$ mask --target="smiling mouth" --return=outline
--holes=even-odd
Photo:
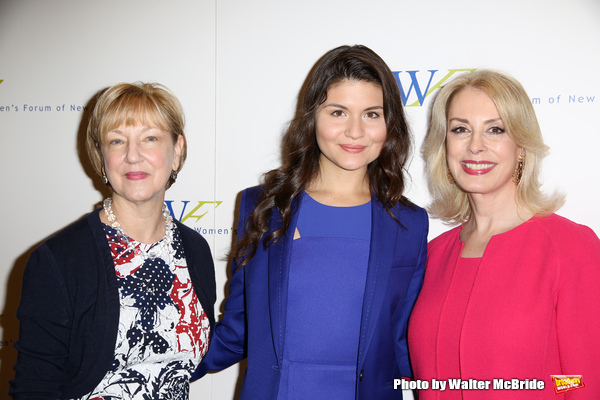
[[[475,170],[482,170],[489,169],[495,166],[497,164],[493,163],[474,163],[462,162],[461,164],[470,169]]]
[[[341,148],[345,151],[351,153],[359,153],[363,151],[366,147],[367,146],[357,145],[340,145]]]
[[[125,174],[126,178],[132,180],[138,180],[146,178],[149,174],[140,171],[138,172],[130,172]]]
[[[460,163],[461,166],[464,172],[470,175],[478,176],[483,175],[491,171],[498,164],[489,162],[475,162],[468,160],[470,161],[464,161]]]

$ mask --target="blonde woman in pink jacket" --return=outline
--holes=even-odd
[[[510,76],[487,70],[480,70],[452,81],[441,90],[434,103],[423,153],[433,200],[429,210],[431,215],[459,225],[430,242],[424,285],[411,316],[409,331],[409,346],[415,379],[422,380],[419,400],[438,399],[597,399],[600,392],[600,342],[597,337],[600,329],[600,241],[591,229],[554,214],[563,202],[561,195],[545,196],[540,190],[539,173],[541,160],[547,151],[529,98],[522,86]],[[560,385],[559,396],[555,394],[556,382],[550,375],[580,375],[585,387],[574,390]]]

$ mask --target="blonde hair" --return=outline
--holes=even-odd
[[[508,75],[490,70],[481,69],[469,74],[460,76],[443,87],[437,95],[431,108],[428,129],[422,150],[422,155],[425,162],[428,185],[433,199],[427,210],[434,217],[439,218],[450,224],[462,223],[470,218],[472,210],[466,193],[457,186],[449,181],[446,154],[447,115],[451,101],[457,93],[467,88],[473,88],[483,91],[493,100],[509,137],[523,150],[523,172],[516,191],[516,203],[519,208],[538,216],[547,215],[557,210],[564,202],[564,196],[556,193],[549,197],[542,193],[540,179],[541,161],[547,154],[549,148],[544,144],[541,132],[530,98],[520,83]]]
[[[103,91],[98,98],[88,124],[86,136],[86,149],[94,170],[101,176],[103,175],[103,158],[101,150],[106,133],[122,125],[131,126],[142,124],[157,128],[170,133],[174,144],[182,136],[183,144],[178,167],[174,172],[178,173],[182,169],[187,153],[187,143],[185,139],[184,128],[185,123],[182,106],[173,93],[163,85],[156,83],[149,83],[137,82],[135,83],[119,83]],[[167,189],[171,186],[174,180],[171,176],[167,184]]]

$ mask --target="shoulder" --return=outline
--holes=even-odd
[[[398,220],[404,226],[408,229],[427,229],[428,231],[429,222],[427,213],[424,208],[418,206],[412,203],[408,205],[402,205],[398,204],[391,209],[391,211]]]
[[[453,228],[441,234],[435,238],[431,240],[428,244],[428,250],[429,254],[433,254],[438,251],[447,252],[449,247],[450,247],[457,243],[461,228],[462,225]]]
[[[48,283],[61,278],[70,285],[93,281],[101,272],[103,264],[110,255],[110,251],[97,210],[57,232],[45,241],[30,254],[25,271],[26,275],[33,279],[40,279],[40,277]]]
[[[73,256],[77,247],[82,248],[93,246],[97,235],[103,234],[102,225],[98,216],[99,210],[96,210],[91,213],[81,218],[53,235],[44,242],[40,247],[46,247],[59,254],[64,251]]]
[[[259,185],[244,189],[241,194],[240,203],[239,214],[243,217],[240,222],[250,215],[258,204],[264,192],[264,185]]]
[[[193,229],[176,220],[174,220],[182,240],[186,254],[191,251],[193,253],[197,256],[204,257],[210,257],[210,249],[209,245],[207,241],[200,233]]]
[[[241,202],[243,206],[250,206],[253,208],[258,202],[260,198],[264,191],[264,185],[258,185],[251,187],[247,188],[242,191]]]
[[[430,241],[430,244],[444,243],[449,241],[453,241],[458,234],[460,233],[461,227],[463,225],[460,225],[446,231]]]
[[[575,222],[556,214],[552,214],[545,217],[534,217],[529,221],[528,231],[530,236],[534,234],[539,237],[544,236],[556,246],[564,248],[574,246],[576,247],[582,245],[587,246],[591,245],[596,246],[600,246],[600,241],[592,229],[584,225]]]
[[[548,230],[563,230],[572,233],[589,234],[594,232],[590,228],[585,225],[577,223],[568,219],[564,217],[553,213],[548,216],[544,217],[534,217],[534,221],[541,227]]]
[[[195,230],[187,226],[179,221],[174,219],[173,220],[177,227],[184,241],[195,242],[206,242],[205,238],[201,234]]]

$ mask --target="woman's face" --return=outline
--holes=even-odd
[[[492,99],[483,91],[473,88],[466,88],[455,94],[450,104],[447,117],[446,145],[448,166],[457,185],[469,194],[514,194],[516,187],[512,179],[521,150],[508,135]]]
[[[331,86],[328,90],[325,102],[319,106],[316,116],[316,139],[321,152],[320,159],[321,170],[325,171],[339,169],[352,172],[359,172],[366,173],[367,166],[378,157],[385,142],[387,134],[383,105],[383,93],[381,87],[371,82],[345,80]]]
[[[111,130],[105,134],[104,141],[101,147],[106,175],[114,191],[113,197],[117,202],[121,199],[138,204],[154,200],[163,201],[167,183],[172,171],[178,168],[184,139],[180,135],[176,143],[173,143],[172,135],[158,128],[138,124],[134,126],[121,126]]]

